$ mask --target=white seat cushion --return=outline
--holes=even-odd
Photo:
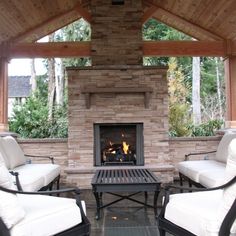
[[[38,169],[34,168],[32,168],[31,164],[24,164],[26,165],[19,166],[12,170],[19,173],[19,178],[21,186],[24,192],[25,191],[37,191],[43,187],[45,186],[44,183],[45,182],[43,173]],[[14,178],[15,180],[15,177]]]
[[[225,167],[225,164],[221,162],[219,162],[212,160],[197,160],[193,161],[187,161],[179,162],[177,166],[179,172],[196,182],[199,183],[199,177],[200,173],[202,173],[208,170],[214,170],[216,169]]]
[[[81,215],[79,207],[78,208],[74,199],[54,197],[50,196],[34,195],[20,195],[18,197],[21,204],[26,212],[25,218],[11,229],[11,236],[47,236],[56,234],[74,226],[82,222]]]
[[[28,191],[36,191],[45,186],[46,186],[56,178],[60,173],[60,166],[55,164],[24,164],[26,165],[18,166],[13,170],[19,172],[19,176],[20,182],[22,185],[23,190]]]
[[[225,180],[225,167],[221,166],[215,169],[217,170],[212,170],[201,172],[199,178],[199,183],[203,186],[209,188],[215,187],[224,184]]]
[[[206,234],[208,224],[210,224],[217,214],[218,207],[222,198],[223,190],[218,190],[216,191],[207,191],[192,193],[188,193],[176,194],[170,195],[170,200],[166,207],[165,218],[175,224],[191,232],[196,235],[206,236],[210,234]]]

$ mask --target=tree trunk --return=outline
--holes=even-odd
[[[49,120],[52,119],[53,115],[53,109],[55,98],[55,91],[56,93],[55,86],[55,60],[54,58],[50,58],[49,60],[48,58],[48,110],[49,110],[48,114],[48,118]],[[49,42],[53,42],[54,40],[54,34],[50,34],[52,35],[49,35]]]
[[[201,116],[200,97],[200,57],[193,57],[192,62],[192,98],[193,116],[193,121],[194,125],[199,125],[201,122]]]
[[[33,59],[32,58],[30,63],[31,65],[31,78],[30,80],[32,91],[33,94],[35,92],[37,88],[36,75],[35,64],[35,60]]]
[[[216,66],[216,74],[217,90],[218,103],[219,109],[219,117],[221,120],[223,116],[222,111],[222,101],[221,97],[220,80],[219,63],[218,58],[215,58]]]
[[[57,68],[56,79],[56,104],[59,105],[63,105],[64,95],[64,88],[65,84],[64,82],[65,78],[64,73],[64,68],[62,60],[60,59],[59,63],[57,63],[58,68]]]

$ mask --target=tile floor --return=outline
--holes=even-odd
[[[154,236],[158,236],[159,234],[156,219],[152,208],[146,208],[143,206],[132,202],[128,200],[124,200],[114,205],[110,206],[106,208],[101,211],[101,218],[98,220],[95,219],[95,203],[94,198],[91,191],[87,190],[86,195],[84,199],[87,199],[87,215],[91,223],[91,236]],[[103,201],[109,202],[115,199],[111,196],[106,193],[103,197]],[[143,200],[144,196],[142,193],[137,196],[139,200]],[[152,203],[153,199],[150,193],[148,199],[149,203]],[[158,204],[162,196],[162,192],[159,197]],[[171,234],[166,234],[168,236]]]

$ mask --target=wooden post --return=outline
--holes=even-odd
[[[229,128],[236,128],[236,56],[229,56],[225,61],[225,71],[226,91],[226,105],[227,103],[226,110],[226,127]]]
[[[0,57],[0,132],[4,131],[8,131],[8,62],[6,58],[2,57]]]

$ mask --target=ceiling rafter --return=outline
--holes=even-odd
[[[77,4],[75,7],[69,10],[51,18],[45,21],[39,25],[27,31],[19,36],[18,36],[12,40],[13,43],[28,42],[34,42],[43,37],[54,32],[59,29],[81,18],[81,17],[85,18],[85,20],[89,21],[89,13],[86,13],[85,9],[83,12],[83,7],[81,4]],[[52,27],[50,28],[47,26],[51,25]]]
[[[147,20],[151,18],[153,14],[157,11],[158,8],[155,6],[153,5],[149,7],[144,13],[142,19],[142,24],[144,24]]]
[[[182,29],[178,28],[177,29],[175,25],[170,23],[171,22],[163,21],[162,15],[163,15],[167,16],[165,17],[171,19],[180,24],[184,25],[189,28],[192,29],[193,29],[203,35],[213,40],[224,40],[223,38],[211,32],[200,26],[188,21],[185,19],[177,15],[176,15],[161,7],[157,4],[149,0],[145,0],[144,2],[148,7],[153,6],[157,8],[155,12],[153,13],[152,17],[159,21],[168,25],[180,31],[189,35],[189,33],[190,32],[186,32]],[[193,35],[190,35],[191,36],[200,40],[202,40],[201,39]]]

